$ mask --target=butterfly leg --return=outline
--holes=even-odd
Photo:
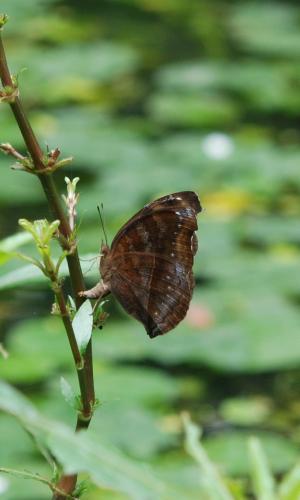
[[[109,288],[106,284],[101,281],[98,284],[92,288],[88,290],[79,292],[79,296],[88,298],[93,299],[100,299],[111,292]]]

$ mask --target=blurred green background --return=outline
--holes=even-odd
[[[108,307],[110,317],[103,330],[94,333],[95,377],[97,394],[101,402],[91,428],[97,439],[114,445],[131,457],[151,464],[160,476],[177,487],[178,498],[199,498],[200,481],[197,468],[183,451],[179,412],[187,409],[204,430],[203,442],[211,458],[228,474],[246,484],[249,466],[244,444],[249,434],[260,436],[275,473],[282,474],[297,461],[300,439],[300,201],[300,132],[297,128],[300,111],[300,9],[297,1],[143,0],[68,0],[3,0],[0,9],[11,17],[4,34],[11,71],[19,74],[20,91],[42,145],[61,148],[63,156],[74,155],[74,162],[56,179],[62,193],[65,189],[63,176],[80,176],[79,247],[81,256],[97,253],[102,239],[96,205],[103,202],[109,241],[121,225],[146,203],[163,194],[189,189],[197,191],[205,211],[199,216],[199,249],[194,268],[197,285],[188,316],[174,332],[150,342],[140,324],[129,318],[111,298]],[[0,340],[9,354],[8,360],[0,357],[0,377],[20,387],[45,414],[73,423],[75,417],[60,395],[59,382],[61,373],[77,388],[70,352],[60,320],[49,315],[52,299],[47,282],[7,255],[8,241],[0,244]],[[41,188],[34,177],[10,170],[11,159],[0,156],[0,239],[19,232],[17,219],[49,217]],[[27,435],[10,417],[0,415],[0,465],[45,471],[45,467]],[[46,487],[27,481],[25,493],[23,481],[0,476],[0,496],[5,500],[41,500],[49,497]],[[25,153],[21,137],[8,106],[0,106],[0,142],[10,142]],[[93,285],[98,277],[97,266],[83,260],[87,285]],[[99,491],[90,489],[89,499],[99,499]],[[33,256],[35,248],[28,243],[23,250]],[[100,498],[126,498],[106,493]]]

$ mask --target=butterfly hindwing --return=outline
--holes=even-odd
[[[171,263],[166,260],[162,257],[155,256],[150,254],[146,255],[139,253],[135,253],[131,258],[127,265],[119,265],[118,270],[112,275],[111,284],[111,290],[126,311],[144,324],[146,330],[150,337],[153,337],[165,333],[175,327],[183,318],[187,312],[193,289],[193,279],[191,273],[187,272],[186,267],[181,265],[177,262]]]

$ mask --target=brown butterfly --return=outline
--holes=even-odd
[[[138,320],[142,322],[148,334],[151,338],[165,333],[174,328],[186,315],[192,295],[194,284],[192,269],[194,257],[197,250],[197,238],[195,232],[197,228],[196,216],[201,210],[200,202],[195,192],[188,191],[168,195],[154,201],[147,205],[130,219],[119,231],[112,242],[111,248],[103,244],[101,250],[100,271],[102,279],[96,286],[87,291],[80,292],[80,295],[89,298],[100,298],[112,292],[126,311]]]

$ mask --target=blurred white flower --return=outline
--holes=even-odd
[[[207,135],[202,142],[202,147],[205,154],[209,157],[214,159],[221,160],[228,158],[233,152],[234,148],[234,143],[230,137],[226,134],[220,133],[215,132]]]
[[[9,486],[9,480],[5,477],[1,475],[0,476],[0,495],[8,490]]]

